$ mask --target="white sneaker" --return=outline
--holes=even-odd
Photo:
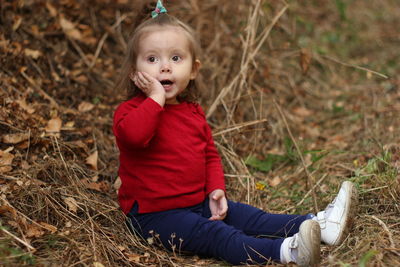
[[[321,232],[319,225],[316,221],[312,220],[305,220],[300,226],[299,232],[292,236],[285,239],[281,246],[281,262],[285,264],[293,262],[300,266],[314,266],[320,263],[320,254]]]
[[[342,184],[338,194],[331,204],[329,204],[324,211],[318,212],[316,217],[312,218],[319,223],[321,230],[321,239],[325,244],[330,245],[337,245],[341,244],[344,239],[349,231],[353,222],[356,212],[358,201],[358,195],[357,190],[353,184],[353,183],[349,181],[342,182]]]

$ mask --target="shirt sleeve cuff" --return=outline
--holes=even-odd
[[[161,111],[165,109],[157,102],[150,97],[147,97],[142,103],[142,105],[144,105],[157,109],[157,111]]]

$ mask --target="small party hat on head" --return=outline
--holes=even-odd
[[[161,0],[158,0],[155,10],[151,12],[152,18],[158,17],[157,16],[162,13],[167,13],[167,11],[165,7],[163,5]]]

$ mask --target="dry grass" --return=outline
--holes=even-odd
[[[250,0],[226,1],[209,0],[205,1],[167,1],[168,11],[192,25],[201,37],[203,52],[203,74],[206,78],[206,91],[202,92],[201,102],[214,129],[215,140],[224,162],[229,198],[249,203],[268,211],[300,213],[310,212],[316,204],[321,210],[332,198],[342,180],[352,179],[360,190],[360,205],[353,230],[341,246],[334,248],[323,246],[323,266],[396,266],[400,264],[400,219],[399,194],[400,147],[398,37],[397,32],[399,6],[396,0],[376,1],[353,1],[350,5],[345,1],[265,1]],[[46,6],[46,1],[2,1],[0,19],[0,62],[0,100],[1,163],[12,154],[12,162],[0,167],[0,262],[5,266],[31,265],[44,266],[172,266],[225,265],[219,261],[172,253],[147,244],[129,233],[117,204],[114,184],[117,174],[118,154],[111,131],[112,113],[115,107],[124,97],[111,90],[130,30],[148,13],[151,1],[59,1]],[[76,39],[60,27],[61,16],[72,22],[84,37]],[[49,120],[58,118],[63,122],[59,135],[46,131]],[[259,168],[245,160],[251,155],[265,165],[270,159],[270,169]],[[6,134],[23,134],[23,141],[7,141]],[[98,154],[97,167],[86,161],[96,150]],[[86,111],[80,105],[84,100],[94,105]],[[37,58],[25,48],[41,52]]]

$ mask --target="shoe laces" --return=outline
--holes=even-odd
[[[333,201],[327,205],[327,206],[324,211],[325,218],[329,217],[329,216],[333,209],[334,209],[337,198],[336,196]]]
[[[299,244],[298,243],[299,235],[297,232],[296,234],[292,236],[288,244],[288,251],[291,259],[290,262],[294,262],[297,263],[298,257],[298,248]]]
[[[291,240],[289,242],[288,246],[291,250],[292,249],[298,248],[298,236],[299,236],[297,232],[296,234],[292,236]]]

